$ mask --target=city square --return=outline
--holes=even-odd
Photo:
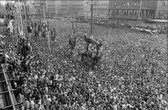
[[[0,110],[88,110],[168,110],[168,97],[167,44],[168,39],[167,16],[167,9],[162,8],[167,5],[167,1],[148,2],[141,0],[129,0],[123,1],[109,0],[105,1],[95,0],[72,1],[68,0],[52,1],[40,1],[36,0],[28,1],[7,1],[0,2],[0,18],[0,59],[1,63],[0,82]],[[150,5],[155,4],[155,7]]]

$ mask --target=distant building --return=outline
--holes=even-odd
[[[139,19],[137,18],[141,19],[154,18],[158,15],[161,16],[162,15],[166,16],[167,14],[167,1],[165,0],[122,0],[124,1],[118,0],[110,0],[109,7],[109,17],[113,18],[116,17],[114,18],[127,19]],[[160,12],[160,15],[159,14]]]
[[[168,18],[168,1],[164,0],[159,0],[157,3],[156,17],[159,18]]]
[[[56,16],[56,5],[55,0],[46,0],[46,15],[50,17]]]
[[[94,17],[96,17],[107,18],[108,16],[109,4],[109,0],[103,0],[105,1],[101,0],[96,0],[95,4],[94,2],[94,7],[93,11],[94,13]]]
[[[69,0],[61,0],[61,4],[59,13],[62,15],[67,15],[68,13],[69,4]]]
[[[61,1],[60,0],[56,0],[55,2],[56,6],[56,14],[60,14],[59,13],[61,9]]]
[[[157,8],[157,0],[145,0],[147,1],[143,0],[142,3],[140,14],[140,16],[142,19],[153,18],[155,17]]]
[[[84,0],[83,7],[83,16],[87,16],[85,17],[90,16],[91,16],[91,9],[90,11],[91,8],[89,2],[88,4],[88,0]]]
[[[109,0],[94,0],[93,5],[93,16],[96,18],[108,18],[109,4]],[[85,0],[84,5],[84,13],[83,11],[84,15],[84,16],[91,17],[91,4],[90,0]]]
[[[26,3],[28,7],[28,12],[27,13],[31,15],[38,15],[39,13],[38,8],[40,7],[38,6],[37,6],[33,0],[31,1],[29,1]]]
[[[61,4],[60,13],[61,14],[73,17],[78,16],[82,16],[84,11],[84,0],[61,0]]]
[[[53,17],[57,15],[60,9],[61,1],[57,0],[46,0],[46,15],[50,17]]]
[[[141,19],[151,18],[155,17],[156,10],[157,6],[157,1],[155,0],[125,0],[123,1],[119,0],[121,1],[115,0],[111,0],[109,4],[109,15],[111,18],[116,17],[114,18],[127,19],[138,19],[138,17]],[[140,12],[139,14],[139,10],[141,10]]]
[[[33,7],[31,6],[29,6],[33,8],[29,10],[31,10],[30,13],[32,13],[34,15],[41,17],[43,16],[43,11],[44,11],[42,7],[42,4],[45,4],[45,0],[34,0],[33,3]],[[46,11],[46,10],[45,9],[45,11]]]
[[[84,9],[83,4],[84,6],[84,0],[71,0],[69,3],[69,10],[68,10],[70,15],[75,17],[76,16],[82,16],[83,14]]]

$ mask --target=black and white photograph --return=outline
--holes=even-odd
[[[0,110],[168,110],[168,23],[168,0],[0,0]]]

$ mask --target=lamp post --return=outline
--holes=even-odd
[[[20,16],[19,14],[20,18],[21,24],[20,32],[22,32],[19,34],[23,35],[23,21],[21,9],[21,5],[22,5],[20,1],[18,0],[19,6],[19,12]]]
[[[138,12],[138,20],[142,19],[140,18],[141,14],[142,1],[143,0],[140,0]]]
[[[90,2],[86,2],[86,3],[91,5],[90,9],[91,13],[91,22],[90,23],[91,27],[90,32],[92,36],[93,33],[93,27],[94,23],[93,18],[93,12],[94,4],[95,6],[94,0],[90,0]]]
[[[91,0],[91,36],[93,33],[93,0]]]
[[[40,4],[42,5],[43,9],[43,18],[45,21],[46,16],[45,11],[45,3]]]
[[[114,24],[116,17],[116,10],[117,4],[115,2],[114,6],[113,15],[113,27],[115,27],[115,22]]]

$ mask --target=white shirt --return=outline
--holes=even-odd
[[[38,78],[37,73],[34,77],[35,80],[39,79]]]
[[[31,108],[34,108],[35,104],[33,100],[29,103],[31,103]]]
[[[114,110],[117,110],[117,104],[113,106]]]
[[[27,109],[31,108],[30,107],[30,103],[27,99],[26,104]]]
[[[10,20],[7,28],[9,28],[11,33],[13,33],[13,25],[12,24],[13,20],[11,20],[11,22]]]
[[[48,87],[46,85],[45,90],[47,94],[48,92]]]

